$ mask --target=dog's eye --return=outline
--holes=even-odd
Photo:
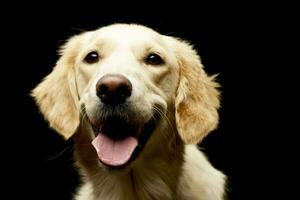
[[[163,59],[158,55],[154,53],[152,53],[148,55],[145,61],[147,64],[154,65],[160,65],[164,63]]]
[[[85,62],[89,64],[92,64],[98,62],[99,60],[99,54],[95,51],[91,51],[93,52],[88,53],[84,59],[84,63]]]

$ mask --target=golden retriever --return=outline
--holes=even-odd
[[[223,199],[225,187],[225,176],[211,165],[202,152],[198,150],[196,144],[218,125],[219,93],[217,89],[218,85],[213,78],[206,75],[197,52],[186,42],[177,38],[162,35],[147,27],[134,24],[113,24],[94,31],[86,32],[71,38],[61,49],[61,56],[53,70],[31,93],[49,125],[66,139],[72,137],[75,144],[75,157],[82,176],[83,182],[74,198],[78,200],[135,200],[154,199],[159,200],[180,199],[193,200],[218,200]]]

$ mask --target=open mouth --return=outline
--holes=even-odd
[[[142,125],[136,125],[132,124],[124,119],[116,117],[111,117],[107,119],[102,123],[100,127],[93,127],[96,136],[92,143],[93,146],[97,152],[99,160],[101,161],[101,163],[109,167],[119,168],[127,165],[131,162],[136,159],[139,154],[143,149],[156,127],[156,125],[159,119],[157,114],[154,114],[148,122]]]

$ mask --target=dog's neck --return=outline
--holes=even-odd
[[[89,144],[90,139],[86,135],[79,132],[74,138],[76,150],[75,152],[81,172],[85,179],[92,183],[93,196],[97,197],[106,196],[104,197],[119,195],[119,199],[173,199],[176,194],[177,187],[176,183],[178,183],[177,179],[179,178],[181,169],[183,162],[183,144],[177,136],[175,136],[170,143],[170,139],[159,135],[160,139],[156,138],[153,138],[149,140],[147,145],[141,154],[128,170],[106,170],[101,168],[98,160],[89,156],[95,155],[94,148]],[[84,133],[87,130],[83,130]]]

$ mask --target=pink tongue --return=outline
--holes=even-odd
[[[99,133],[97,137],[92,141],[92,144],[96,150],[99,158],[102,162],[108,165],[115,166],[119,166],[125,164],[130,158],[134,150],[138,144],[138,142],[136,138],[132,137],[128,137],[122,140],[113,140],[101,133]]]

